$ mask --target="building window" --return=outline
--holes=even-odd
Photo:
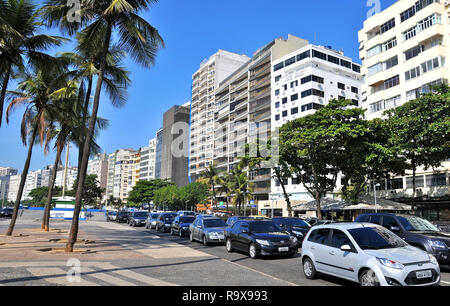
[[[416,183],[416,188],[424,187],[424,176],[416,176],[415,185]],[[406,177],[406,188],[413,188],[413,177]]]
[[[277,71],[283,68],[284,68],[284,62],[280,63],[274,66],[274,71]]]
[[[301,79],[301,84],[304,84],[312,81],[312,76],[310,75]]]
[[[399,77],[399,75],[397,75],[384,81],[384,89],[388,89],[398,85],[400,84]]]
[[[285,92],[288,88],[287,84],[286,84],[282,86],[283,90],[285,90]]]
[[[396,46],[397,46],[397,41],[396,37],[395,37],[391,39],[382,44],[382,51],[384,52]]]
[[[421,44],[410,49],[405,52],[404,51],[405,56],[405,60],[408,60],[417,56],[424,50],[424,48]]]
[[[340,61],[339,58],[329,55],[328,56],[328,61],[338,65],[340,65]]]
[[[380,34],[382,34],[386,32],[395,27],[395,18],[392,18],[392,19],[381,25],[380,32]]]
[[[381,46],[379,45],[377,45],[371,48],[372,49],[367,50],[367,58],[369,58],[380,53],[381,51]]]
[[[338,82],[337,87],[342,90],[345,90],[345,84],[341,83]]]
[[[285,67],[290,66],[288,65],[294,64],[296,60],[295,57],[292,57],[285,61]]]
[[[385,62],[385,69],[387,70],[397,65],[398,65],[398,58],[399,57],[395,56],[389,59]]]
[[[352,92],[356,94],[360,93],[359,92],[358,88],[353,86],[352,85],[351,90]]]
[[[282,99],[282,104],[286,104],[288,101],[287,97],[283,98]]]
[[[447,185],[446,180],[446,174],[444,173],[437,173],[439,174],[426,175],[426,186],[429,187],[445,186]]]
[[[411,79],[413,79],[420,76],[421,72],[420,71],[420,66],[417,67],[412,69],[406,72],[405,73],[405,78],[407,81]]]
[[[316,50],[313,50],[313,57],[321,59],[326,61],[327,59],[327,55],[324,53],[320,52]]]
[[[282,116],[285,117],[288,115],[288,111],[286,110],[282,112]]]
[[[395,178],[393,179],[388,179],[387,182],[387,188],[388,190],[403,189],[403,178]]]
[[[291,101],[295,101],[298,100],[298,94],[293,94],[295,95],[291,95]]]
[[[278,89],[276,90],[275,91],[275,96],[278,96],[280,94],[280,90]]]
[[[324,84],[324,78],[313,75],[312,77],[312,81],[315,82],[322,84]]]
[[[277,82],[281,79],[281,75],[279,75],[275,77],[275,82]]]
[[[371,76],[379,72],[383,71],[383,65],[382,63],[378,63],[368,68],[368,75]]]
[[[309,50],[307,51],[306,51],[298,55],[297,54],[296,60],[299,61],[304,60],[302,59],[309,58],[310,56],[310,50]]]
[[[340,65],[347,68],[351,69],[351,62],[346,61],[341,59],[340,61]]]
[[[276,115],[275,116],[275,120],[278,121],[280,120],[280,115],[278,114]]]
[[[280,102],[276,102],[275,104],[275,108],[279,108],[280,106]]]
[[[294,81],[290,83],[290,88],[294,88],[294,87],[298,86],[298,80]]]
[[[360,73],[361,72],[360,67],[360,66],[353,64],[352,65],[352,70],[358,73]]]
[[[291,115],[297,114],[298,112],[298,107],[294,107],[296,108],[292,108],[291,111]]]
[[[323,106],[323,105],[315,103],[310,103],[305,105],[304,104],[301,108],[302,113],[303,112],[313,109],[317,110],[324,107]]]

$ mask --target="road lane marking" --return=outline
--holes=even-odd
[[[444,281],[441,280],[441,282],[446,284],[450,284],[450,282]]]
[[[137,286],[136,284],[126,281],[116,277],[114,277],[106,273],[102,273],[98,271],[86,267],[82,267],[82,276],[85,272],[89,276],[103,281],[110,284],[118,286]]]
[[[81,282],[69,282],[66,276],[67,272],[59,268],[28,268],[27,270],[32,274],[45,280],[51,283],[54,283],[59,285],[74,286],[99,286],[98,284],[84,280],[83,280],[81,276]]]

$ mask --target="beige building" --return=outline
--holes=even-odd
[[[449,51],[450,36],[449,29],[449,2],[444,0],[399,0],[390,7],[366,20],[363,29],[359,31],[360,55],[362,62],[361,72],[365,78],[365,83],[362,90],[363,96],[362,106],[367,109],[366,116],[370,119],[382,116],[382,112],[388,109],[393,108],[417,97],[421,94],[430,90],[430,85],[447,82],[449,78],[449,70],[446,62]]]
[[[190,147],[189,174],[192,180],[198,178],[200,174],[213,160],[213,142],[215,93],[219,83],[250,59],[245,55],[241,55],[219,49],[218,52],[201,62],[200,67],[192,76],[192,89],[190,135]]]
[[[96,154],[93,158],[89,160],[87,170],[87,175],[96,175],[99,182],[100,187],[106,189],[107,184],[108,166],[108,155],[104,153],[99,153],[101,154]]]
[[[108,155],[108,176],[106,194],[106,199],[109,199],[112,195],[115,199],[119,199],[126,203],[128,197],[128,193],[131,189],[131,186],[135,183],[139,176],[139,172],[136,167],[138,157],[139,151],[131,149],[120,149]]]

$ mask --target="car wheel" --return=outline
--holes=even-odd
[[[372,287],[376,286],[380,286],[379,280],[378,279],[376,275],[372,270],[368,269],[361,273],[359,280],[361,286],[368,286]]]
[[[232,244],[230,239],[228,237],[226,241],[226,246],[227,252],[233,252]]]
[[[303,270],[304,274],[307,279],[314,279],[316,275],[316,270],[314,265],[311,259],[307,258],[306,258],[303,263]]]
[[[203,237],[203,245],[208,246],[208,242],[205,234]]]
[[[249,248],[249,252],[250,258],[255,259],[257,258],[257,252],[256,247],[254,243],[250,244]]]

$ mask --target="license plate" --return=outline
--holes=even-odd
[[[428,271],[422,271],[416,272],[416,278],[419,279],[430,278],[432,277],[432,273],[431,270],[426,270]]]
[[[281,247],[277,250],[279,250],[279,252],[288,252],[289,251],[289,247]]]

